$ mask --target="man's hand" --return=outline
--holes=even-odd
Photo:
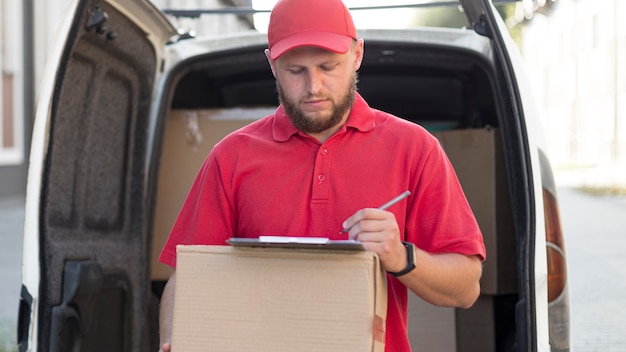
[[[476,300],[480,292],[479,280],[481,275],[482,268],[480,260],[477,256],[466,256],[462,254],[451,253],[432,254],[416,247],[416,269],[398,278],[404,285],[424,300],[437,306],[469,308]],[[344,222],[342,226],[349,229],[349,239],[359,240],[366,250],[375,252],[379,256],[383,268],[390,272],[398,272],[404,269],[407,263],[407,252],[401,241],[399,228],[393,213],[375,208],[366,208],[358,211]]]
[[[401,241],[399,227],[396,221],[394,214],[388,211],[372,208],[366,208],[358,211],[343,223],[344,228],[349,228],[348,235],[350,240],[351,239],[360,241],[365,249],[376,253],[380,259],[383,267],[386,271],[395,272],[400,271],[406,267],[407,261],[406,249]]]
[[[161,348],[160,352],[171,352],[171,343],[164,343]]]

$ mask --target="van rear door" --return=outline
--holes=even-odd
[[[18,333],[20,350],[70,351],[81,350],[136,351],[157,350],[157,342],[148,340],[159,335],[151,333],[151,293],[149,277],[150,234],[152,207],[145,173],[149,144],[150,109],[154,86],[159,74],[164,44],[176,33],[171,24],[148,0],[75,0],[71,4],[43,79],[33,134],[27,191],[23,265],[23,281]]]
[[[499,88],[504,98],[501,108],[505,117],[500,123],[507,170],[509,181],[517,248],[519,300],[516,306],[517,349],[521,351],[549,350],[546,268],[546,247],[541,184],[542,185],[539,151],[542,140],[537,113],[518,49],[508,33],[508,29],[495,9],[491,0],[460,0],[465,13],[476,32],[490,38],[496,59],[496,68],[502,84]]]

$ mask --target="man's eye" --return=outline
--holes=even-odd
[[[290,72],[292,74],[300,74],[305,71],[302,69],[289,69],[288,72]]]

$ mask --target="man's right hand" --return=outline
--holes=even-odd
[[[164,343],[161,348],[160,352],[171,352],[171,343]]]

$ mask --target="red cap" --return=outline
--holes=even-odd
[[[343,54],[349,50],[353,39],[357,39],[356,30],[350,12],[341,0],[279,0],[271,12],[268,33],[268,41],[272,59],[276,59],[293,48],[305,46],[312,46]]]

